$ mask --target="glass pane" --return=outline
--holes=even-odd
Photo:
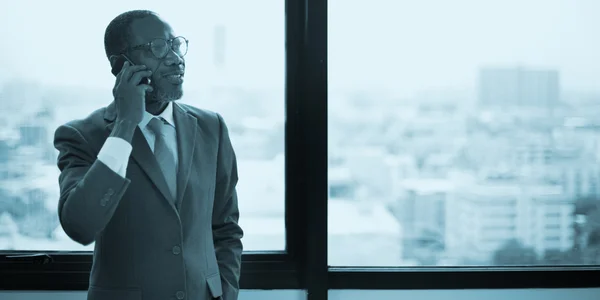
[[[42,1],[18,1],[0,9],[0,49],[0,102],[3,106],[0,116],[0,250],[93,250],[93,245],[84,247],[71,240],[62,230],[57,217],[58,185],[57,151],[53,147],[54,129],[70,120],[84,118],[94,110],[107,106],[112,100],[112,90],[115,80],[105,53],[103,42],[105,28],[112,19],[122,12],[143,7],[156,11],[171,25],[177,35],[185,36],[191,42],[187,56],[183,103],[221,113],[226,121],[238,161],[239,182],[237,187],[240,213],[240,225],[245,230],[244,251],[283,250],[285,246],[284,199],[284,7],[283,1],[236,1],[234,10],[229,2],[217,1],[202,2],[192,1],[173,3],[162,1],[122,1],[112,0],[86,4],[72,0],[57,3]]]
[[[600,112],[600,43],[598,37],[600,2],[579,0],[433,1],[403,1],[393,0],[353,1],[329,0],[329,263],[335,266],[425,266],[597,264],[600,260],[600,166],[600,135],[598,119]]]

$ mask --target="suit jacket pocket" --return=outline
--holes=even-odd
[[[94,286],[90,286],[88,290],[88,295],[87,300],[142,300],[142,295],[141,290],[137,288],[102,288]]]
[[[219,273],[214,273],[216,274],[210,275],[208,276],[206,280],[210,291],[213,298],[219,298],[223,293],[222,291],[221,278]]]

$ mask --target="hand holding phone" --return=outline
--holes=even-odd
[[[145,65],[131,65],[129,61],[125,60],[121,69],[116,75],[116,81],[113,90],[113,95],[115,100],[117,115],[117,120],[125,120],[130,121],[136,124],[142,120],[145,109],[145,98],[147,92],[152,92],[153,88],[147,84],[141,83],[142,78],[150,77],[152,73]],[[113,74],[115,70],[113,69]]]
[[[131,66],[135,65],[126,55],[122,54],[120,55],[119,55],[116,61],[113,65],[112,72],[115,76],[119,73],[120,73],[126,61]],[[143,77],[139,83],[140,84],[150,84],[152,80],[148,77]]]

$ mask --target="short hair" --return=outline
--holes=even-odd
[[[108,59],[112,55],[116,55],[120,54],[129,46],[129,42],[131,35],[130,27],[132,22],[137,19],[141,19],[151,15],[158,16],[157,13],[147,10],[132,10],[123,13],[114,18],[109,24],[105,30],[104,41],[105,51]]]

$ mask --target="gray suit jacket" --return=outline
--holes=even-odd
[[[54,144],[60,153],[58,157],[60,196],[58,212],[62,228],[76,242],[87,245],[95,241],[95,246],[88,295],[89,300],[159,300],[175,299],[206,300],[221,297],[225,300],[236,300],[239,290],[243,232],[238,223],[239,213],[235,186],[237,182],[237,163],[225,123],[219,114],[176,103],[174,109],[179,157],[179,169],[177,181],[178,198],[175,204],[168,200],[170,194],[157,162],[140,129],[136,128],[132,144],[133,148],[127,168],[126,178],[122,178],[97,159],[97,155],[114,126],[116,115],[114,102],[107,107],[97,110],[84,119],[67,122],[55,131]]]

